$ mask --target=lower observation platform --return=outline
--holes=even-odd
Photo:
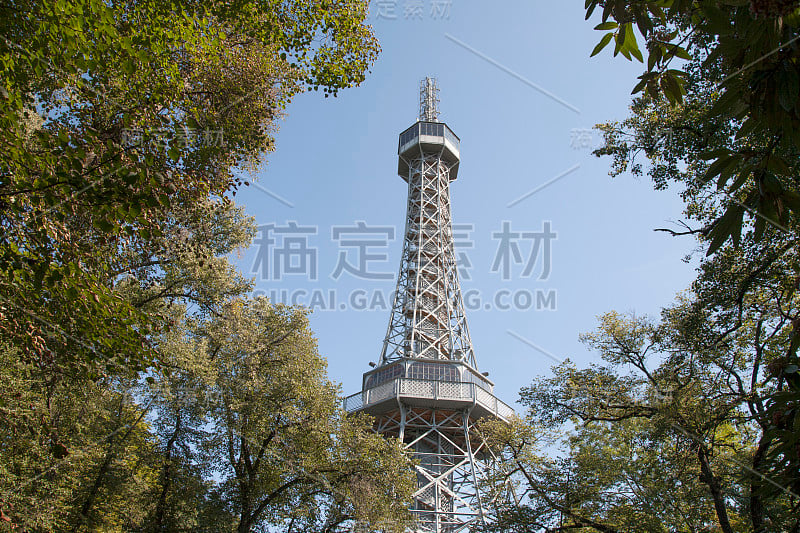
[[[408,406],[448,409],[470,409],[471,417],[477,419],[485,417],[497,418],[506,421],[514,414],[514,410],[491,393],[474,383],[402,378],[398,378],[378,385],[347,397],[343,400],[344,408],[349,413],[359,411],[375,415],[384,413],[402,403]]]

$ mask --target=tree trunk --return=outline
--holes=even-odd
[[[74,533],[78,531],[84,523],[88,522],[89,514],[93,505],[99,489],[103,482],[105,477],[116,454],[112,449],[106,455],[102,463],[89,492],[83,504],[79,515],[73,528]]]
[[[240,492],[240,518],[236,533],[250,533],[253,521],[252,504],[250,500],[249,488],[245,482],[239,482]]]
[[[140,414],[136,421],[131,424],[123,435],[118,439],[109,436],[109,447],[103,462],[97,474],[90,490],[81,508],[81,511],[73,528],[74,533],[78,531],[88,518],[100,488],[104,481],[105,476],[108,472],[114,459],[116,458],[119,446],[126,441],[147,412],[147,406]],[[124,411],[124,405],[121,405],[119,410]]]
[[[720,487],[718,478],[714,476],[709,463],[708,451],[702,443],[698,445],[698,457],[701,468],[701,474],[700,479],[709,487],[712,497],[719,524],[724,533],[734,533],[730,523],[722,493]]]
[[[750,485],[750,516],[754,533],[764,533],[764,508],[761,493],[763,486],[763,478],[756,473],[761,473],[761,468],[765,454],[772,440],[762,433],[760,440],[752,461],[752,465],[753,473]]]
[[[162,488],[155,512],[154,527],[155,531],[161,531],[165,530],[165,519],[167,502],[167,498],[171,487],[172,477],[172,453],[179,434],[182,428],[180,411],[178,411],[174,430],[169,439],[166,447],[164,463],[162,471]]]

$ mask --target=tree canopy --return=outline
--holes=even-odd
[[[713,135],[715,128],[725,127],[729,136],[722,144],[704,146],[702,135],[696,140],[701,150],[696,156],[698,162],[711,162],[703,167],[702,182],[730,197],[707,233],[711,236],[708,253],[712,253],[729,238],[739,241],[745,214],[751,216],[759,237],[767,223],[780,227],[794,224],[800,207],[795,167],[800,145],[800,35],[800,2],[763,0],[656,0],[652,1],[586,0],[587,20],[599,7],[602,21],[595,29],[607,32],[593,52],[597,54],[613,40],[615,53],[645,62],[635,35],[638,29],[647,52],[646,69],[633,91],[654,100],[663,96],[671,104],[683,104],[689,83],[693,101],[701,90],[714,104],[700,109],[696,118],[705,126],[707,135]]]
[[[795,486],[800,468],[800,379],[797,349],[800,344],[799,316],[793,304],[798,282],[798,166],[798,107],[800,88],[796,82],[800,65],[799,35],[800,2],[732,1],[715,2],[587,2],[587,16],[596,7],[603,7],[604,29],[625,21],[625,35],[633,30],[633,22],[647,41],[648,67],[635,91],[644,90],[644,96],[634,99],[631,117],[624,122],[601,125],[606,141],[596,154],[614,156],[613,175],[626,170],[650,175],[658,189],[677,183],[682,189],[687,220],[681,228],[665,229],[675,235],[692,234],[705,244],[708,256],[720,255],[700,267],[706,311],[736,318],[730,325],[732,335],[748,325],[743,319],[746,299],[769,295],[765,321],[788,322],[788,335],[781,337],[783,353],[768,370],[778,385],[764,403],[773,421],[768,432],[777,440],[767,453],[774,459],[777,470],[770,472],[788,486]],[[718,272],[715,284],[704,278],[709,268]],[[644,167],[634,159],[641,153],[648,159]],[[666,68],[675,57],[680,68]],[[611,29],[619,39],[622,25]],[[680,84],[680,94],[673,89]]]
[[[358,522],[375,525],[379,517],[403,522],[410,483],[408,464],[399,447],[372,434],[367,420],[345,416],[303,311],[245,297],[252,285],[229,263],[228,256],[251,243],[254,223],[232,200],[248,171],[262,165],[274,146],[274,133],[285,106],[301,91],[315,90],[329,96],[363,81],[380,48],[366,20],[367,3],[359,0],[245,1],[240,2],[59,0],[48,2],[16,1],[0,5],[0,339],[0,531],[255,531],[271,526],[287,531],[340,531]]]
[[[602,316],[597,331],[583,336],[584,342],[602,356],[602,363],[580,369],[568,361],[554,368],[554,377],[539,378],[521,392],[527,415],[511,427],[489,427],[496,441],[505,446],[511,478],[517,481],[523,502],[501,510],[491,531],[799,531],[800,495],[800,408],[798,274],[798,131],[800,2],[755,0],[586,0],[586,18],[598,17],[602,38],[591,54],[597,55],[613,42],[613,53],[646,65],[636,85],[629,119],[598,125],[606,141],[594,154],[612,157],[612,177],[626,172],[650,176],[656,189],[676,188],[685,202],[684,220],[674,227],[654,229],[698,241],[698,278],[658,319],[610,312]]]
[[[117,297],[116,288],[122,281],[136,277],[140,283],[161,283],[163,259],[165,235],[182,254],[209,257],[205,245],[192,238],[193,227],[181,227],[180,217],[210,201],[229,198],[242,183],[239,170],[258,164],[273,146],[274,120],[298,91],[321,88],[328,95],[362,81],[379,48],[365,20],[367,5],[359,1],[179,2],[81,0],[70,2],[18,2],[0,7],[0,70],[3,80],[0,109],[2,237],[0,250],[0,308],[3,335],[30,353],[69,352],[75,360],[113,359],[148,364],[140,345],[165,325],[155,313],[142,313],[137,302]],[[166,290],[164,296],[187,296],[186,292]]]

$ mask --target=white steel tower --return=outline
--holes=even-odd
[[[494,396],[492,382],[478,370],[466,320],[453,245],[449,185],[457,176],[460,158],[460,140],[446,124],[439,122],[437,85],[435,79],[427,78],[421,84],[419,121],[400,134],[398,174],[409,184],[405,236],[396,294],[379,364],[364,375],[362,392],[345,398],[345,407],[349,412],[362,411],[375,416],[375,430],[388,437],[397,437],[418,462],[415,468],[418,484],[412,509],[417,517],[417,531],[439,533],[464,532],[483,521],[489,504],[481,483],[495,458],[476,428],[476,422],[483,418],[507,419],[514,411]]]

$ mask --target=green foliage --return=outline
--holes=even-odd
[[[215,427],[214,436],[205,443],[205,452],[211,465],[222,479],[222,490],[234,504],[238,531],[250,531],[256,524],[268,524],[298,531],[332,531],[356,520],[364,523],[376,523],[383,519],[402,522],[407,517],[404,505],[413,486],[408,462],[397,443],[390,443],[371,431],[371,423],[364,419],[347,417],[340,406],[336,387],[325,379],[325,362],[318,354],[304,311],[279,305],[273,307],[265,298],[251,301],[236,301],[228,306],[222,318],[209,324],[207,350],[214,369],[213,381],[207,393],[213,397],[209,421]]]
[[[766,403],[783,384],[769,368],[782,358],[783,345],[791,329],[791,320],[775,318],[769,295],[745,296],[741,314],[720,313],[709,303],[731,297],[731,287],[723,284],[741,282],[742,271],[731,274],[730,263],[741,258],[721,256],[705,268],[691,297],[685,297],[664,311],[661,322],[612,312],[601,317],[597,332],[582,336],[585,343],[599,352],[605,363],[580,370],[568,361],[554,368],[554,377],[539,379],[521,392],[522,402],[528,409],[526,418],[509,428],[493,428],[495,441],[504,446],[510,476],[518,480],[525,499],[520,505],[503,509],[489,531],[557,530],[669,532],[676,531],[790,531],[800,526],[795,511],[797,482],[778,475],[767,458],[778,445]],[[561,440],[562,458],[552,458],[552,444]],[[783,303],[795,307],[800,300]]]
[[[274,119],[298,91],[322,88],[327,95],[361,82],[379,47],[365,22],[367,5],[357,0],[286,2],[170,2],[144,1],[113,3],[82,0],[75,2],[18,2],[0,7],[0,80],[0,141],[4,156],[0,165],[0,271],[0,335],[43,360],[53,353],[69,354],[69,364],[95,374],[94,362],[146,368],[155,355],[141,349],[151,336],[167,326],[160,315],[142,311],[138,304],[117,296],[119,277],[140,266],[120,261],[147,250],[158,263],[165,237],[174,237],[176,212],[233,193],[242,182],[236,172],[256,165],[273,146]]]
[[[636,174],[648,173],[658,189],[677,183],[685,204],[686,223],[682,229],[660,229],[676,235],[694,235],[707,248],[694,290],[705,308],[695,318],[707,327],[723,317],[729,321],[719,342],[755,329],[762,336],[768,324],[781,324],[781,334],[772,338],[775,355],[768,371],[775,384],[764,393],[761,420],[768,443],[760,454],[761,468],[779,485],[797,491],[800,468],[800,380],[797,376],[800,315],[794,304],[800,262],[797,250],[800,146],[798,136],[798,54],[799,2],[750,1],[601,2],[606,19],[646,17],[654,28],[639,27],[646,40],[651,61],[636,90],[644,93],[633,101],[631,118],[619,123],[601,125],[606,143],[595,154],[614,156],[613,175],[629,170]],[[675,82],[680,84],[682,97],[664,88],[662,82],[676,68],[669,63],[680,63]],[[746,322],[748,301],[760,300],[764,314],[753,323]],[[646,165],[635,160],[641,153],[648,159]]]
[[[163,365],[151,371],[147,380],[108,378],[92,383],[75,379],[43,384],[35,367],[22,362],[16,349],[2,350],[2,377],[7,385],[0,396],[0,424],[3,446],[0,456],[2,510],[13,530],[132,531],[196,530],[209,531],[255,531],[270,527],[285,531],[346,531],[355,524],[409,523],[407,503],[415,486],[408,460],[397,442],[390,442],[373,432],[370,417],[350,417],[342,410],[338,388],[327,380],[324,359],[319,356],[304,310],[271,304],[265,299],[247,300],[235,299],[201,322],[176,306],[170,310],[176,325],[158,340]]]
[[[634,36],[634,25],[644,40],[648,54],[647,67],[633,93],[643,92],[649,100],[664,97],[671,106],[682,104],[687,95],[687,84],[700,84],[708,103],[699,119],[708,124],[728,123],[733,128],[732,135],[722,146],[702,153],[701,159],[711,161],[703,178],[707,182],[715,182],[719,191],[725,191],[737,199],[729,202],[712,227],[708,253],[713,253],[729,238],[738,243],[745,213],[779,227],[794,226],[800,212],[800,196],[794,168],[800,148],[800,45],[797,41],[800,24],[800,1],[778,2],[735,0],[722,1],[696,0],[658,0],[633,2],[622,0],[586,0],[587,20],[597,8],[602,8],[602,23],[594,29],[608,31],[592,54],[598,53],[613,37],[616,43],[615,53],[643,60]]]
[[[241,2],[59,0],[51,2],[14,1],[0,6],[0,328],[3,385],[0,400],[0,529],[35,531],[101,531],[229,530],[237,525],[230,490],[216,484],[210,463],[199,453],[217,436],[210,430],[223,388],[208,348],[211,324],[232,323],[232,306],[251,287],[226,258],[253,238],[253,222],[230,199],[245,182],[240,176],[259,165],[274,147],[275,122],[296,93],[319,89],[327,96],[362,82],[379,49],[366,20],[367,3],[359,0],[325,0]],[[319,424],[329,421],[331,442],[338,443],[336,435],[361,435],[336,409],[336,391],[326,382],[322,365],[302,383],[279,365],[263,369],[263,378],[284,392],[302,384],[318,405]],[[285,348],[288,357],[316,364],[321,361],[310,343]],[[396,459],[393,451],[368,447],[366,462]],[[344,509],[352,500],[345,498],[329,509]],[[318,440],[318,456],[332,453]]]
[[[4,387],[0,393],[0,432],[3,436],[0,457],[0,490],[5,521],[1,525],[32,531],[69,530],[77,523],[80,510],[86,502],[97,499],[107,502],[107,512],[101,517],[92,514],[90,523],[119,529],[137,519],[133,512],[146,501],[148,482],[153,473],[153,440],[141,415],[145,412],[134,403],[119,380],[104,379],[95,383],[66,379],[43,379],[47,374],[20,356],[18,350],[5,347],[0,354]],[[95,484],[98,479],[109,480],[101,485]]]

